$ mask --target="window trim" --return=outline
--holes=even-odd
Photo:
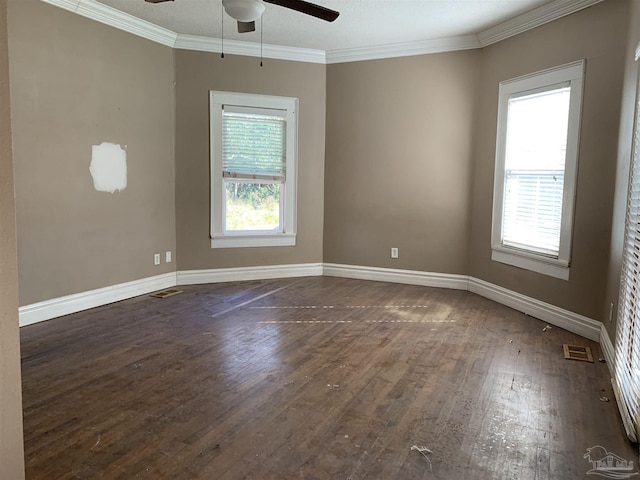
[[[210,138],[210,230],[211,248],[261,247],[284,246],[296,246],[297,210],[297,121],[298,99],[293,97],[285,97],[210,90],[209,95]],[[253,109],[282,110],[287,123],[286,136],[286,175],[282,190],[282,199],[280,204],[282,231],[260,231],[228,232],[224,230],[225,192],[222,170],[222,113],[225,105]]]
[[[620,270],[620,278],[615,341],[616,349],[613,382],[615,395],[627,435],[630,440],[637,443],[640,423],[637,416],[640,411],[639,391],[640,387],[640,379],[636,373],[640,364],[640,349],[636,340],[640,332],[640,316],[638,312],[638,295],[640,275],[638,273],[638,263],[635,253],[638,243],[636,231],[640,215],[640,202],[637,198],[637,193],[640,188],[640,71],[636,79],[636,89],[634,101],[634,120],[629,171],[622,259]],[[640,42],[635,51],[635,62],[640,59]]]
[[[499,88],[496,148],[491,236],[492,260],[565,280],[569,278],[577,176],[577,172],[585,64],[584,59],[574,62],[501,82]],[[505,245],[502,242],[502,226],[505,192],[505,163],[508,105],[509,99],[538,91],[543,91],[568,83],[571,87],[563,193],[560,233],[560,243],[557,257]]]

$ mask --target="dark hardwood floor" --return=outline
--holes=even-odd
[[[543,332],[543,322],[468,292],[335,278],[319,277],[179,287],[185,292],[162,300],[145,296],[22,328],[24,418],[27,478],[51,480],[85,478],[156,479],[584,479],[593,465],[584,456],[588,448],[599,445],[637,465],[637,448],[626,440],[605,364],[564,360],[562,343],[590,345],[596,358],[603,356],[598,344],[555,327]]]

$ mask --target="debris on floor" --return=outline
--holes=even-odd
[[[609,398],[605,396],[601,396],[603,397],[600,397],[600,401],[605,402],[609,402]]]
[[[551,325],[547,325],[541,330],[544,332],[545,332],[552,329],[553,327]]]
[[[431,461],[428,456],[427,453],[433,453],[432,451],[425,446],[421,446],[413,445],[410,449],[411,451],[415,450],[419,452],[424,458],[426,458],[429,463],[429,469],[431,472],[432,468],[432,464]]]
[[[572,360],[585,361],[593,363],[593,359],[590,347],[575,345],[563,344],[564,358]]]
[[[601,363],[606,363],[606,359],[604,358],[600,358],[597,360]]]

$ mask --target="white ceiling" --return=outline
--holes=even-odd
[[[574,0],[316,0],[318,4],[339,11],[340,15],[335,22],[330,23],[268,3],[263,18],[263,43],[274,45],[326,51],[339,51],[365,47],[373,47],[438,40],[477,34],[532,10],[537,9],[546,14],[551,3],[554,11],[562,11],[567,5],[579,3]],[[142,0],[97,0],[101,3],[179,34],[219,39],[221,35],[221,0],[178,0],[157,4],[148,3]],[[255,43],[260,43],[260,26],[258,21],[256,32],[238,34],[234,19],[224,14],[224,39]]]

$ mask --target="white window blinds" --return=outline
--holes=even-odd
[[[616,393],[627,432],[632,439],[640,429],[640,103],[637,102],[634,140],[633,157],[631,164],[630,181],[626,218],[624,248],[621,277],[616,339],[615,378]],[[632,422],[632,427],[626,424]]]
[[[261,180],[271,182],[284,183],[286,175],[286,120],[279,111],[264,109],[254,109],[224,106],[222,117],[222,169],[223,177],[236,179]]]
[[[566,83],[544,91],[511,97],[508,101],[508,112],[505,157],[505,180],[504,206],[502,222],[502,244],[533,251],[556,258],[559,252],[562,214],[564,177],[571,89]]]

